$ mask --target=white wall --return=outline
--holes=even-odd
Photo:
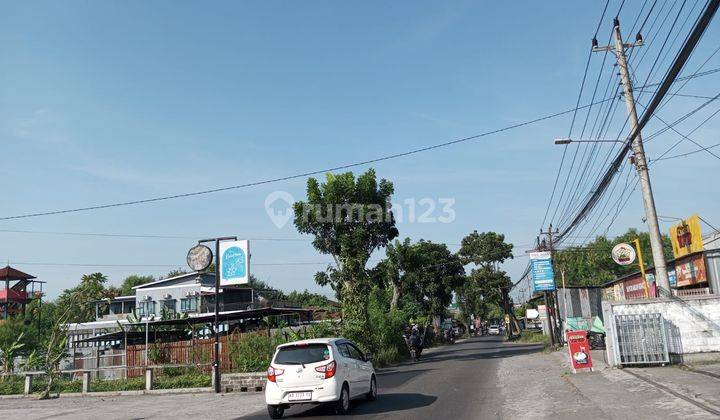
[[[651,299],[614,302],[603,301],[603,309],[607,333],[608,360],[615,360],[612,348],[615,336],[610,316],[649,313],[661,313],[665,320],[670,353],[681,354],[716,352],[720,352],[720,296],[716,295],[694,297]]]

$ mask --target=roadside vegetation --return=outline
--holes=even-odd
[[[424,239],[400,238],[391,203],[394,187],[391,181],[377,178],[373,169],[356,177],[352,172],[329,174],[322,180],[311,178],[307,181],[306,198],[293,205],[295,227],[301,234],[308,235],[317,251],[332,258],[334,264],[314,276],[315,283],[332,289],[339,306],[323,295],[306,291],[282,292],[252,275],[249,285],[271,301],[291,302],[298,306],[339,311],[338,322],[330,321],[308,326],[301,332],[281,326],[277,320],[266,320],[279,333],[268,336],[266,332],[247,333],[229,343],[228,347],[235,371],[246,372],[265,371],[276,346],[284,342],[313,337],[344,336],[358,343],[363,350],[374,355],[374,363],[379,366],[395,363],[407,357],[408,351],[402,334],[412,323],[426,328],[425,346],[436,344],[442,320],[453,315],[465,325],[472,314],[484,320],[501,319],[508,312],[512,315],[512,302],[508,294],[511,284],[510,277],[498,267],[512,256],[513,245],[505,242],[504,235],[494,232],[473,232],[462,238],[459,252],[452,252],[446,244]],[[26,315],[0,322],[0,361],[4,372],[39,370],[45,372],[45,379],[36,379],[34,387],[43,388],[45,398],[52,392],[73,392],[79,385],[63,378],[58,369],[61,359],[68,357],[65,324],[95,320],[95,302],[133,293],[132,287],[157,280],[151,275],[130,275],[118,286],[109,285],[107,277],[100,272],[83,275],[76,287],[65,290],[55,300],[39,304],[36,300],[28,306]],[[182,374],[158,377],[157,388],[209,386],[209,376],[190,371]],[[132,378],[127,380],[93,381],[92,390],[122,390],[143,389],[142,380]],[[22,391],[17,378],[0,379],[0,394]],[[383,252],[385,257],[372,266],[369,258]],[[167,278],[185,273],[181,268],[168,273]],[[448,308],[454,301],[460,312],[449,313]]]

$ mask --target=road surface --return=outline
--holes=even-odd
[[[373,402],[358,401],[353,404],[350,416],[342,418],[383,419],[437,419],[458,420],[502,417],[503,396],[497,378],[498,361],[504,358],[540,351],[540,347],[536,345],[505,344],[501,337],[472,338],[454,345],[433,349],[416,363],[404,364],[394,368],[382,370],[378,375],[379,398]],[[309,418],[318,419],[333,418],[334,412],[330,406],[318,406],[306,405],[293,407],[285,412],[284,418]],[[242,418],[257,419],[268,419],[267,411],[262,410]]]

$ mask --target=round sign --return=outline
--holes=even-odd
[[[200,271],[204,270],[209,267],[212,262],[213,258],[213,254],[209,247],[199,244],[193,247],[188,251],[187,258],[187,263],[190,268],[194,271]]]
[[[615,262],[620,265],[629,265],[635,262],[636,256],[636,252],[634,248],[630,245],[626,243],[621,243],[612,248],[612,257]]]

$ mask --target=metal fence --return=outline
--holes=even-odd
[[[620,363],[624,365],[643,364],[660,364],[669,363],[668,347],[664,319],[660,313],[647,314],[615,315],[615,323],[617,335],[616,350]]]

